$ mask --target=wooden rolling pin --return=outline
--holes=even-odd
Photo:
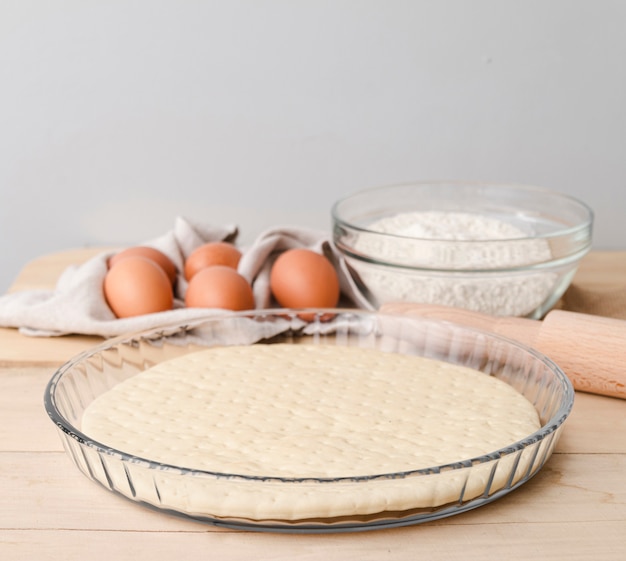
[[[390,303],[381,307],[381,312],[411,314],[448,321],[489,331],[518,341],[537,350],[555,362],[568,376],[576,390],[602,395],[626,399],[626,321],[559,310],[550,311],[542,321],[522,318],[497,317],[462,309],[443,306],[405,303]]]

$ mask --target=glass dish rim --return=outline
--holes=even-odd
[[[334,484],[428,476],[445,472],[464,469],[496,460],[520,451],[544,439],[561,427],[572,411],[575,394],[571,381],[559,366],[540,352],[520,342],[489,331],[434,318],[348,308],[274,308],[222,313],[209,312],[204,316],[192,318],[184,322],[178,321],[165,323],[157,327],[131,332],[114,337],[78,354],[67,361],[56,370],[46,385],[44,395],[44,407],[49,417],[58,429],[82,445],[123,461],[162,471],[174,472],[178,475],[189,475],[231,480],[294,484]],[[124,452],[90,438],[63,416],[56,406],[54,392],[60,380],[66,372],[77,364],[112,347],[140,339],[158,340],[164,336],[186,331],[201,324],[226,318],[258,316],[277,316],[285,314],[296,317],[300,314],[316,314],[318,318],[331,314],[346,314],[362,316],[382,316],[440,326],[450,326],[458,330],[488,337],[517,348],[531,355],[554,373],[558,382],[563,388],[563,398],[556,412],[535,431],[523,438],[486,454],[439,465],[405,471],[356,476],[326,477],[289,477],[235,474],[198,469],[164,463]]]
[[[357,232],[376,236],[380,239],[400,240],[424,244],[454,244],[461,247],[469,247],[473,245],[518,243],[541,239],[546,240],[572,236],[580,232],[588,232],[587,246],[591,248],[591,238],[595,215],[594,211],[588,204],[574,196],[559,191],[531,185],[502,182],[450,181],[442,180],[438,181],[417,181],[375,186],[359,190],[348,194],[335,201],[331,208],[331,217],[334,226],[341,226]],[[353,223],[339,215],[339,207],[344,204],[359,196],[384,192],[391,189],[434,186],[443,185],[455,188],[469,187],[474,188],[484,187],[505,189],[510,192],[531,193],[547,195],[570,202],[581,209],[585,215],[585,219],[574,225],[558,229],[553,232],[535,235],[512,238],[477,240],[455,240],[436,238],[426,238],[379,232]]]

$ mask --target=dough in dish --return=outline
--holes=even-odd
[[[178,488],[168,500],[167,493],[160,492],[161,505],[216,517],[289,520],[366,515],[378,512],[432,507],[485,491],[485,480],[494,476],[489,470],[449,470],[431,476],[368,477],[405,472],[468,460],[506,447],[541,428],[534,406],[506,383],[472,369],[426,358],[348,346],[292,344],[264,344],[211,348],[163,362],[131,378],[98,397],[84,413],[82,431],[92,439],[127,454],[169,465],[238,477],[208,476],[202,492],[187,496]],[[155,484],[166,490],[176,484],[165,470],[154,470]],[[510,477],[510,466],[503,466],[501,477]],[[133,493],[141,492],[137,482]]]

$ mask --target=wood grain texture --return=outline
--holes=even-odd
[[[576,390],[626,399],[626,320],[591,315],[562,310],[552,310],[540,321],[514,317],[497,317],[463,309],[444,306],[403,303],[390,303],[382,306],[381,311],[389,313],[411,315],[448,321],[494,333],[520,342],[543,353],[560,367],[569,378]]]
[[[127,532],[100,530],[9,530],[0,532],[0,552],[10,561],[71,561],[123,559],[142,561],[191,559],[213,559],[236,561],[283,561],[340,560],[379,561],[383,559],[445,561],[489,560],[526,561],[533,559],[561,561],[624,561],[623,521],[599,521],[569,522],[553,521],[548,524],[541,522],[529,522],[524,524],[476,525],[433,525],[355,534],[334,534],[313,536],[235,532],[204,532],[135,531]]]
[[[99,337],[76,335],[67,335],[59,337],[34,337],[21,334],[17,329],[0,328],[0,366],[26,366],[47,365],[51,367],[57,367],[78,354],[93,347],[104,340]]]
[[[43,391],[56,366],[97,342],[96,338],[66,337],[42,339],[23,336],[15,330],[0,330],[0,513],[0,559],[15,561],[65,560],[70,561],[125,559],[158,561],[167,559],[302,560],[358,559],[366,561],[379,559],[469,561],[546,559],[571,561],[592,559],[621,560],[626,559],[626,437],[626,401],[577,391],[574,408],[553,456],[540,473],[516,491],[491,504],[457,516],[417,526],[379,531],[341,534],[293,535],[227,530],[149,510],[113,494],[84,477],[65,454],[55,428],[43,409]],[[34,261],[23,274],[29,285],[51,286],[64,264],[78,262],[94,252],[80,250]],[[593,270],[584,273],[592,284],[611,274],[614,256],[592,260]],[[25,287],[20,280],[14,288]]]
[[[577,390],[626,399],[626,320],[601,317],[585,314],[554,310],[545,317],[534,345],[537,350],[545,353],[566,372]]]

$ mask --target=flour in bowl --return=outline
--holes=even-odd
[[[349,263],[372,294],[376,305],[399,301],[454,306],[500,316],[527,316],[541,305],[552,292],[559,275],[540,270],[534,271],[520,269],[524,267],[548,262],[553,257],[546,239],[529,237],[533,234],[523,231],[516,226],[494,217],[474,213],[434,211],[400,213],[378,220],[368,226],[368,231],[389,234],[385,236],[360,235],[354,242],[355,252],[367,257],[364,261],[349,259]]]

